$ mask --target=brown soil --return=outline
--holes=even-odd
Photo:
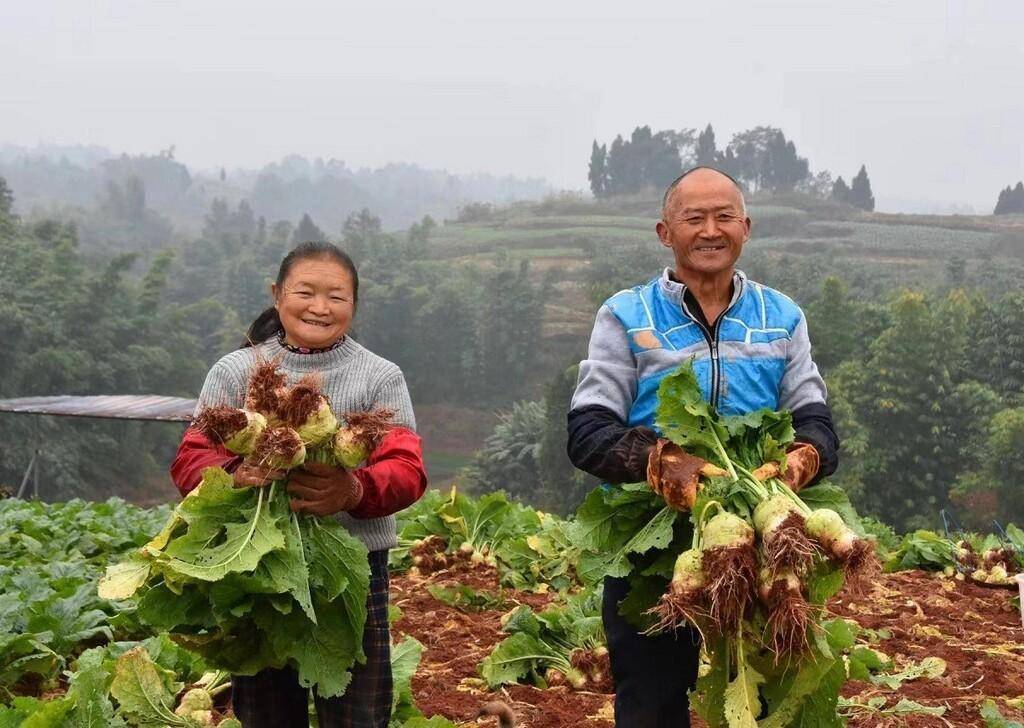
[[[1004,715],[1018,721],[1024,713],[1007,707],[999,698],[1017,698],[1024,695],[1024,629],[1021,625],[1019,613],[1011,603],[1012,592],[986,588],[952,579],[939,579],[918,570],[882,576],[861,596],[841,595],[829,605],[835,614],[856,620],[862,627],[889,630],[893,636],[877,645],[899,664],[911,660],[918,661],[928,656],[940,657],[948,663],[945,674],[937,679],[906,682],[896,691],[881,689],[868,683],[851,681],[843,688],[844,697],[886,696],[889,708],[901,698],[908,698],[924,705],[946,707],[944,717],[908,716],[902,724],[910,726],[984,726],[978,710],[986,698],[994,698]],[[858,716],[850,720],[850,727],[887,725],[877,716]]]
[[[1003,714],[1011,720],[1024,720],[1024,712],[1008,707],[1004,700],[1024,696],[1024,631],[1008,590],[992,589],[914,571],[876,577],[863,594],[841,593],[829,606],[834,615],[856,620],[863,628],[890,630],[892,637],[874,645],[900,664],[930,656],[942,657],[948,667],[939,679],[911,681],[894,690],[856,681],[847,682],[842,694],[848,698],[885,697],[889,708],[905,697],[930,707],[946,707],[943,718],[913,715],[896,719],[875,714],[853,715],[848,723],[853,728],[880,728],[884,726],[908,726],[913,728],[985,726],[978,712],[985,698],[994,698]],[[490,700],[503,700],[516,711],[522,728],[608,728],[613,725],[612,694],[574,691],[565,687],[542,690],[521,684],[490,692],[477,674],[477,665],[505,635],[500,630],[500,610],[467,614],[434,600],[425,589],[430,584],[453,586],[459,583],[496,592],[499,587],[495,573],[479,570],[467,574],[439,572],[422,579],[396,574],[392,581],[392,602],[402,609],[402,617],[394,626],[395,636],[412,635],[425,646],[422,662],[412,684],[418,705],[427,715],[440,714],[466,726],[497,726],[497,718],[476,718],[479,707]],[[513,600],[540,610],[552,596],[505,591]],[[703,728],[705,724],[694,716],[693,726]]]

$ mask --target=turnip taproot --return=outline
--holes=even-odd
[[[805,570],[812,564],[817,548],[805,531],[806,522],[798,507],[789,496],[778,494],[760,502],[754,510],[753,519],[755,528],[761,537],[765,564],[773,573],[783,569]]]
[[[782,569],[774,571],[768,568],[763,568],[760,573],[759,597],[766,609],[767,617],[765,633],[770,647],[775,656],[776,662],[785,657],[801,653],[808,648],[808,629],[812,621],[810,607],[804,596],[800,578],[790,569]]]
[[[806,522],[807,533],[819,542],[829,556],[842,565],[847,577],[853,580],[860,578],[878,569],[878,565],[872,542],[861,538],[849,527],[838,513],[829,509],[819,509],[812,512]]]
[[[708,520],[701,532],[702,570],[707,579],[706,592],[710,618],[720,631],[724,632],[736,630],[752,604],[757,581],[757,560],[754,546],[755,530],[742,518],[723,510]]]

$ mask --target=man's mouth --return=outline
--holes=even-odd
[[[712,252],[724,249],[726,246],[723,244],[710,244],[708,245],[704,245],[698,246],[694,249],[698,252]]]

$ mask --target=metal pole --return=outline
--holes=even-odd
[[[39,472],[40,468],[38,460],[33,472],[33,496],[34,500],[39,500]],[[41,453],[41,450],[36,450],[35,457]]]
[[[29,478],[35,464],[37,455],[39,451],[37,450],[33,455],[27,467],[16,496],[19,499],[23,497]]]

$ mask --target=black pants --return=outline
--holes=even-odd
[[[371,573],[367,620],[363,643],[367,659],[366,665],[355,665],[353,678],[343,696],[332,698],[322,698],[313,693],[320,728],[386,728],[390,718],[392,703],[392,678],[390,662],[390,640],[388,620],[388,592],[387,549],[369,553]],[[309,691],[300,685],[294,669],[266,669],[253,676],[232,676],[232,702],[235,715],[245,728],[305,728],[309,726],[308,709]]]
[[[617,728],[690,728],[688,692],[696,685],[700,640],[696,630],[689,629],[653,636],[642,635],[618,613],[618,603],[628,595],[628,583],[625,579],[607,578],[604,583],[603,622],[607,638],[612,672],[615,684],[615,724]]]

